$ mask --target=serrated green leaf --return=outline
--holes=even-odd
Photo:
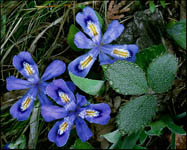
[[[118,141],[121,137],[121,132],[120,134],[119,130],[116,130],[110,133],[108,133],[104,135],[102,135],[106,140],[112,143],[117,143]]]
[[[117,92],[121,94],[128,95],[133,95],[142,94],[148,92],[148,88],[146,78],[145,79],[145,74],[143,71],[137,64],[125,61],[118,61],[113,64],[110,65],[104,72],[105,72],[105,76],[109,82],[109,83],[113,89]]]
[[[79,139],[77,139],[74,144],[74,145],[71,146],[70,149],[93,149],[93,147],[89,144],[91,143],[85,142],[83,142]]]
[[[100,80],[94,80],[86,78],[80,77],[75,75],[70,72],[69,72],[71,79],[77,87],[78,87],[86,93],[90,94],[91,95],[98,95],[102,94],[104,87],[104,81]]]
[[[168,34],[174,39],[176,43],[184,49],[186,50],[186,19],[182,20],[178,22],[177,23],[172,25],[170,24],[167,25],[166,29]]]
[[[67,39],[67,42],[72,49],[76,51],[83,51],[83,49],[81,49],[77,48],[75,44],[74,43],[74,37],[76,33],[80,31],[76,26],[72,24],[70,27]]]
[[[156,8],[154,2],[151,0],[149,2],[149,8],[152,13],[154,13]]]
[[[142,50],[138,53],[137,52],[136,59],[136,64],[137,64],[145,71],[147,71],[147,69],[149,65],[152,61],[154,59],[162,54],[166,52],[166,50],[164,46],[162,45],[154,45],[154,46],[147,48],[146,48]]]
[[[172,84],[175,77],[175,75],[177,71],[177,62],[176,57],[170,54],[165,54],[155,59],[149,66],[147,72],[147,78],[149,86],[151,87],[154,92],[160,93],[168,91]]]
[[[120,132],[124,133],[122,134],[129,133],[127,134],[132,133],[137,131],[149,124],[153,117],[155,116],[157,108],[157,104],[156,97],[155,97],[152,95],[145,95],[131,100],[125,105],[120,109],[120,112],[118,116],[117,121]]]

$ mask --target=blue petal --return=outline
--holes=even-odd
[[[115,62],[117,60],[115,58],[111,57],[110,57],[104,53],[102,51],[99,55],[99,59],[100,65],[109,64],[111,64]]]
[[[30,82],[26,80],[19,79],[13,76],[9,76],[11,77],[7,77],[6,80],[6,87],[8,91],[17,90],[30,88],[31,86],[31,82]]]
[[[79,115],[83,120],[84,118],[90,122],[93,123],[101,124],[102,125],[107,124],[110,119],[110,113],[111,111],[109,105],[104,103],[101,103],[97,104],[91,104],[88,106],[81,109]],[[88,113],[86,112],[90,112],[91,111],[95,113]],[[89,114],[91,115],[88,115]]]
[[[56,79],[58,80],[54,80],[51,84],[50,82],[46,89],[47,95],[51,97],[52,99],[56,101],[57,104],[64,106],[66,110],[74,110],[76,105],[75,104],[75,98],[72,92],[67,86],[64,80],[60,79]]]
[[[102,51],[107,54],[111,56],[117,60],[124,60],[132,62],[135,62],[136,58],[136,53],[138,52],[138,48],[135,44],[131,44],[127,45],[125,44],[123,45],[106,45],[101,47]]]
[[[43,117],[46,122],[50,122],[54,120],[64,118],[67,114],[67,110],[66,112],[64,108],[52,105],[42,105],[41,108],[41,113]]]
[[[86,7],[84,8],[82,13],[79,12],[76,16],[76,20],[79,25],[83,28],[84,32],[90,36],[95,43],[99,43],[99,42],[101,38],[101,29],[99,21],[95,12],[92,8],[88,7]]]
[[[77,134],[81,140],[83,142],[84,142],[90,139],[91,136],[93,135],[91,131],[84,120],[79,117],[78,117],[75,122],[76,124],[76,130]]]
[[[82,32],[79,32],[75,34],[74,41],[75,45],[79,48],[84,49],[92,49],[94,46],[95,45],[92,40],[88,39]]]
[[[74,92],[76,89],[76,88],[75,84],[71,81],[66,81],[66,84],[70,90],[74,93]]]
[[[86,98],[84,97],[86,96],[81,95],[78,93],[76,94],[77,102],[76,104],[80,106],[82,106],[86,104],[88,104],[88,102]]]
[[[92,50],[85,54],[77,58],[71,62],[68,66],[68,71],[73,73],[73,74],[81,77],[85,77],[88,73],[95,61],[97,57],[99,52],[97,48],[93,48]]]
[[[65,118],[61,121],[56,122],[56,123],[53,127],[49,132],[48,134],[48,138],[51,142],[55,142],[58,147],[62,147],[63,146],[67,143],[70,133],[72,127],[74,123],[75,117],[73,116],[69,116],[71,117],[67,117]],[[62,134],[60,134],[59,129],[60,129],[60,125],[61,125],[66,122],[69,125],[67,126]]]
[[[124,26],[123,25],[118,22],[120,21],[115,20],[113,21],[112,21],[109,25],[107,30],[104,34],[102,38],[101,42],[105,44],[111,43],[112,41],[116,39],[120,36],[124,29]]]
[[[13,118],[15,118],[20,121],[23,121],[28,119],[32,111],[34,105],[34,101],[36,97],[37,93],[37,89],[34,87],[32,88],[19,100],[10,108],[10,114],[11,114]]]
[[[44,81],[48,80],[55,77],[59,76],[64,73],[64,72],[66,68],[66,66],[64,62],[59,60],[55,60],[50,64],[49,65],[46,69],[41,79]]]
[[[37,82],[39,80],[38,73],[38,69],[36,64],[32,58],[31,54],[28,52],[22,51],[24,52],[20,52],[17,56],[16,54],[13,59],[13,64],[14,66],[24,77],[33,82]]]

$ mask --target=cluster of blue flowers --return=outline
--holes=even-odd
[[[28,119],[32,111],[37,96],[41,106],[41,114],[46,122],[61,119],[55,123],[55,124],[49,132],[48,136],[49,140],[56,143],[56,145],[60,147],[66,144],[70,134],[71,129],[75,123],[77,134],[83,142],[87,141],[92,135],[91,131],[84,120],[86,120],[91,123],[101,124],[102,125],[107,124],[110,119],[110,108],[108,104],[101,103],[97,104],[90,104],[85,97],[77,93],[74,97],[75,85],[70,81],[66,82],[60,78],[48,83],[47,81],[64,73],[66,67],[65,63],[59,60],[54,60],[46,69],[40,79],[38,69],[38,68],[31,55],[29,52],[21,52],[13,58],[13,66],[28,80],[24,80],[11,76],[6,79],[7,87],[9,91],[13,90],[28,89],[25,95],[12,106],[10,110],[11,115],[18,120],[21,121]],[[75,36],[74,41],[75,45],[79,48],[87,49],[91,49],[89,52],[77,58],[69,64],[68,71],[78,76],[85,77],[99,54],[100,65],[113,63],[118,60],[125,60],[134,62],[136,59],[136,53],[138,52],[138,48],[135,44],[127,45],[110,45],[110,43],[117,38],[124,31],[124,26],[117,21],[116,20],[109,24],[108,28],[102,38],[101,26],[93,9],[89,7],[85,7],[82,13],[78,13],[76,16],[77,23],[82,27],[84,31],[91,39],[88,39],[82,32],[78,32]],[[60,106],[56,106],[48,99],[47,95],[55,101]]]

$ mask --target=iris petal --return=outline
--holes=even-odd
[[[64,62],[59,60],[55,60],[50,64],[49,65],[46,69],[42,77],[40,78],[44,81],[45,81],[58,76],[64,73],[64,72],[66,68],[66,66]]]
[[[76,88],[75,84],[71,81],[66,81],[66,84],[70,90],[74,93],[74,92],[76,89]]]
[[[20,121],[23,121],[28,119],[32,111],[34,105],[34,101],[36,97],[37,93],[37,89],[35,88],[36,87],[32,88],[19,100],[12,106],[10,110],[10,114],[11,114],[13,118],[15,118]]]
[[[31,86],[31,82],[30,82],[26,80],[19,79],[13,76],[9,76],[11,77],[6,78],[6,87],[8,91],[17,90],[30,88]]]
[[[62,147],[63,146],[67,143],[70,133],[72,127],[74,123],[75,117],[73,116],[69,116],[71,117],[67,117],[65,118],[61,121],[56,122],[52,129],[50,130],[48,134],[48,138],[51,142],[55,142],[58,147]]]
[[[99,59],[100,65],[108,64],[112,64],[113,63],[117,60],[116,59],[112,57],[110,57],[104,53],[103,52],[99,54]]]
[[[84,142],[90,139],[91,136],[93,135],[91,131],[84,120],[79,117],[78,117],[75,122],[76,124],[76,130],[77,134],[81,140],[83,142]]]
[[[75,107],[75,98],[71,90],[69,89],[64,80],[60,79],[56,79],[58,80],[53,80],[53,82],[48,85],[46,89],[47,95],[49,96],[54,100],[60,105],[64,106],[66,110],[73,110]]]
[[[68,71],[69,71],[76,75],[81,77],[85,77],[87,75],[91,68],[97,57],[99,52],[97,48],[93,48],[92,50],[85,54],[77,58],[71,62],[68,66]]]
[[[102,51],[107,54],[113,57],[117,60],[124,60],[134,62],[136,59],[136,54],[138,51],[138,47],[134,44],[131,44],[127,45],[106,45],[101,47]]]
[[[120,21],[115,20],[111,22],[108,27],[106,32],[104,34],[102,38],[101,43],[107,44],[112,42],[112,41],[116,39],[120,36],[124,29],[124,26],[123,25],[118,22]]]
[[[99,21],[95,12],[92,8],[88,7],[86,7],[84,8],[82,13],[78,13],[76,16],[76,20],[79,25],[83,28],[84,32],[90,36],[95,43],[98,43],[100,41],[101,37],[101,29]]]
[[[45,121],[48,122],[58,119],[64,118],[67,114],[67,110],[66,112],[64,108],[52,105],[44,105],[42,106],[41,107],[41,113]]]
[[[23,51],[25,52],[20,52],[19,54],[14,56],[13,60],[13,64],[16,69],[26,78],[30,81],[35,82],[37,82],[39,80],[38,73],[38,69],[36,64],[32,58],[31,54],[28,52]]]
[[[74,41],[75,45],[79,48],[84,49],[90,49],[94,47],[94,45],[93,41],[87,38],[82,32],[79,32],[75,34]]]
[[[99,104],[91,104],[88,106],[84,108],[83,107],[79,114],[79,115],[82,119],[86,118],[85,119],[92,123],[95,123],[103,125],[108,123],[108,122],[110,118],[110,112],[111,112],[110,108],[108,104],[101,103]]]
[[[82,106],[86,104],[88,104],[88,102],[86,98],[84,97],[86,96],[80,95],[78,92],[76,95],[77,101],[77,105]]]

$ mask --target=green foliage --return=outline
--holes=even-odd
[[[182,20],[174,24],[169,23],[166,28],[167,32],[171,38],[173,38],[178,45],[182,47],[182,48],[186,50],[186,19],[185,19],[183,20]]]
[[[167,7],[166,6],[165,0],[160,0],[160,3],[163,8]]]
[[[144,95],[146,96],[142,96],[129,101],[127,104],[122,107],[119,113],[117,121],[120,132],[124,133],[123,134],[127,133],[129,134],[137,131],[149,124],[152,119],[156,114],[157,107],[157,103],[156,98],[152,95]]]
[[[175,75],[177,71],[177,62],[176,57],[170,54],[165,54],[157,58],[150,64],[148,69],[147,72],[147,77],[149,86],[153,89],[154,92],[160,93],[168,91],[168,90],[171,86],[175,77]]]
[[[70,74],[71,79],[77,87],[78,87],[86,93],[90,94],[91,95],[98,95],[102,94],[104,87],[104,81],[100,80],[94,80],[86,78],[83,78],[75,75],[70,72],[69,71],[69,76]]]
[[[155,121],[150,124],[151,129],[148,131],[146,131],[147,136],[148,135],[155,136],[153,135],[159,136],[161,135],[161,131],[166,127],[168,127],[169,130],[173,133],[182,134],[180,135],[185,135],[185,131],[180,127],[173,122],[172,118],[168,115],[164,115],[162,116],[161,116],[159,120]]]
[[[79,139],[77,139],[74,144],[74,145],[71,146],[70,149],[93,149],[93,147],[89,144],[91,143],[85,142],[83,142]]]
[[[145,141],[147,137],[147,135],[144,130],[143,130],[140,135],[139,139],[140,141],[140,145],[142,145]]]
[[[142,50],[138,53],[137,52],[136,59],[136,63],[145,71],[147,71],[147,69],[149,65],[152,61],[154,59],[162,54],[166,52],[166,50],[164,46],[162,45],[154,45],[154,46],[147,48],[146,48]]]
[[[156,8],[154,2],[151,0],[149,2],[149,8],[152,13],[154,13]]]
[[[115,91],[121,94],[128,95],[134,95],[146,93],[148,90],[147,82],[145,76],[145,74],[141,68],[137,65],[133,63],[125,61],[118,61],[113,64],[112,64],[106,69],[105,70],[105,75],[111,86]]]
[[[77,48],[75,44],[74,43],[74,37],[76,33],[80,31],[76,26],[72,24],[70,27],[67,39],[67,42],[72,49],[76,51],[80,51],[84,50],[82,49]]]
[[[104,135],[102,135],[106,140],[112,143],[117,143],[118,141],[121,137],[121,132],[120,134],[119,130],[116,130],[110,133],[108,133]]]

